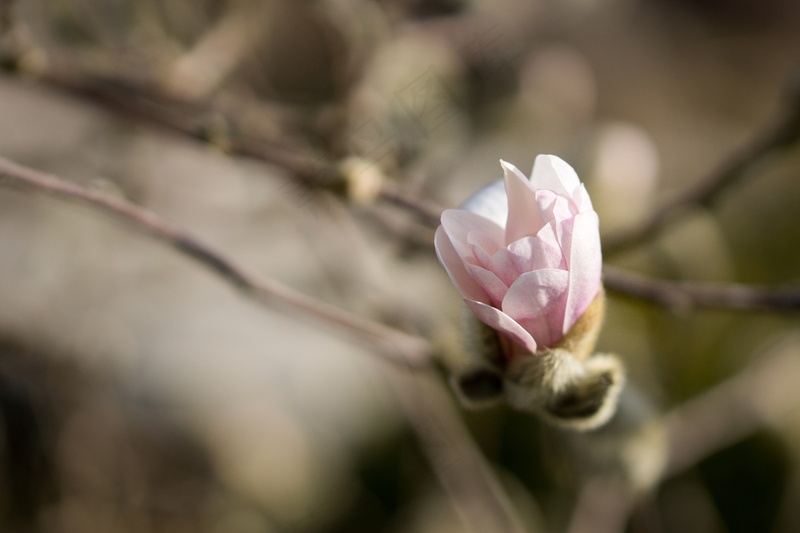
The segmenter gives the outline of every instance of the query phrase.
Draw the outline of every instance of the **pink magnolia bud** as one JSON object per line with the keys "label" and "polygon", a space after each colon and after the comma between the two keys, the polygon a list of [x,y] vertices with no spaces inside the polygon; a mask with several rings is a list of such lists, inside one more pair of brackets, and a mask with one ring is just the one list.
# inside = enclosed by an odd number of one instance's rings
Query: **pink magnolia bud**
{"label": "pink magnolia bud", "polygon": [[512,164],[501,161],[506,178],[483,188],[459,208],[444,211],[434,239],[437,255],[468,306],[478,319],[501,334],[507,358],[520,354],[541,352],[556,346],[584,313],[600,291],[602,261],[597,214],[584,187],[574,170],[560,158],[550,155],[538,155],[529,180]]}

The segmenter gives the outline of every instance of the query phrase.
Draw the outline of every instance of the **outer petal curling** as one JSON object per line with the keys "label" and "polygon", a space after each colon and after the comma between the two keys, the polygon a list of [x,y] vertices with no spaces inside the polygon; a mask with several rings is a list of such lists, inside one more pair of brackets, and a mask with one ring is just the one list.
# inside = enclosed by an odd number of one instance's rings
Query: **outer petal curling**
{"label": "outer petal curling", "polygon": [[501,310],[478,301],[464,299],[466,304],[479,320],[492,328],[505,335],[512,341],[525,348],[532,353],[537,352],[537,345],[532,335],[519,324]]}
{"label": "outer petal curling", "polygon": [[467,271],[463,261],[456,251],[442,226],[436,229],[434,244],[437,256],[447,272],[452,282],[463,296],[470,299],[485,302],[489,301],[488,296]]}

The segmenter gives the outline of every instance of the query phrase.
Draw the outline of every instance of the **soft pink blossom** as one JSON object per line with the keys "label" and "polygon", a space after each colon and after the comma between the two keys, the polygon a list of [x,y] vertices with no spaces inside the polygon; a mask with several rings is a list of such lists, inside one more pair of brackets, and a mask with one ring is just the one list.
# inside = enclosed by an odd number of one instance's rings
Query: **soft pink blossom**
{"label": "soft pink blossom", "polygon": [[596,296],[601,286],[601,254],[598,219],[585,188],[572,168],[557,156],[541,155],[536,158],[530,181],[512,164],[500,161],[506,178],[487,186],[472,197],[459,209],[447,209],[442,215],[435,237],[437,255],[468,306],[480,321],[495,329],[519,347],[532,353],[554,346],[575,323]]}

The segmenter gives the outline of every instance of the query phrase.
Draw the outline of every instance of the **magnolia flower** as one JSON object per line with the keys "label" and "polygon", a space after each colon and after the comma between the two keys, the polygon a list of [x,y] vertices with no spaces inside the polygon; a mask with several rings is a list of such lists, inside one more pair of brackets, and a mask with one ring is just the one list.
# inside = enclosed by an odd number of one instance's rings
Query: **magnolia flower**
{"label": "magnolia flower", "polygon": [[604,293],[601,282],[601,256],[598,219],[588,195],[572,167],[553,155],[537,156],[530,180],[512,165],[501,161],[506,178],[483,188],[458,209],[445,210],[435,237],[436,253],[471,312],[466,331],[467,359],[453,369],[452,383],[464,405],[477,407],[503,398],[517,409],[530,410],[557,424],[583,430],[600,427],[616,412],[617,400],[624,381],[624,370],[615,355],[593,353],[604,314]]}
{"label": "magnolia flower", "polygon": [[601,290],[601,252],[597,217],[585,188],[572,168],[557,156],[541,155],[536,158],[530,180],[511,164],[501,161],[506,178],[484,188],[467,201],[460,209],[447,209],[442,215],[435,237],[436,253],[469,308],[479,320],[501,334],[507,358],[526,353],[533,354],[556,346],[577,322]]}

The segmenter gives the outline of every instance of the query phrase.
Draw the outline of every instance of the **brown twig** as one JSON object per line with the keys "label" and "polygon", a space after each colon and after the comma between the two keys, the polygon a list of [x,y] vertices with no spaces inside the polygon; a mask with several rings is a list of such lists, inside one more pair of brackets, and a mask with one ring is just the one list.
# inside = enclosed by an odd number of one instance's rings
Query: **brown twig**
{"label": "brown twig", "polygon": [[[222,146],[228,153],[247,157],[279,167],[307,188],[345,190],[345,177],[336,163],[294,146],[290,147],[278,140],[249,135],[239,128],[232,115],[236,114],[237,105],[222,105],[214,101],[191,101],[144,84],[111,79],[105,79],[68,71],[52,69],[38,74],[37,79],[42,83],[104,107],[114,112],[139,121],[158,126],[199,141],[208,142],[212,136],[213,119],[220,119],[228,125],[230,136],[222,141]],[[377,198],[410,212],[421,224],[435,228],[439,223],[442,207],[403,190],[394,183],[385,181]]]}
{"label": "brown twig", "polygon": [[[707,284],[658,280],[627,273],[606,266],[604,280],[610,291],[670,307],[723,308],[752,311],[794,310],[800,308],[800,289],[771,289],[732,284]],[[103,105],[116,112],[204,141],[208,140],[207,124],[203,121],[215,111],[202,105],[174,100],[144,88],[132,88],[81,77],[47,72],[39,78],[48,84]],[[758,161],[779,148],[795,142],[800,134],[800,105],[794,105],[779,123],[711,176],[660,210],[645,224],[623,238],[604,240],[604,254],[608,256],[654,235],[676,216],[691,205],[708,205],[745,174]],[[247,156],[279,167],[290,174],[303,185],[312,188],[340,188],[344,178],[338,165],[285,146],[251,137],[239,136],[226,147],[232,153]],[[392,182],[384,182],[378,198],[411,212],[417,220],[430,228],[438,225],[442,207],[402,189]]]}
{"label": "brown twig", "polygon": [[60,198],[88,204],[120,218],[165,243],[201,264],[248,296],[261,303],[273,305],[282,304],[336,327],[371,345],[392,361],[417,366],[428,364],[431,348],[427,341],[362,317],[355,315],[303,294],[275,280],[256,276],[186,231],[181,229],[154,213],[120,198],[113,197],[90,190],[57,177],[34,170],[0,157],[0,184],[25,186]]}
{"label": "brown twig", "polygon": [[604,237],[604,253],[608,256],[627,250],[656,236],[665,228],[694,207],[710,207],[719,199],[724,192],[749,175],[754,167],[777,152],[793,145],[800,139],[800,73],[793,79],[788,92],[787,103],[778,119],[746,145],[735,152],[710,174],[665,204],[640,224],[615,236]]}
{"label": "brown twig", "polygon": [[152,212],[121,199],[104,195],[51,175],[45,174],[0,157],[0,183],[26,187],[67,200],[75,200],[107,212],[122,219],[195,260],[259,303],[285,305],[343,330],[375,347],[393,362],[402,364],[408,373],[391,373],[390,378],[400,384],[398,391],[405,414],[413,428],[437,476],[456,505],[466,524],[477,533],[484,531],[503,531],[513,533],[524,533],[524,528],[505,492],[473,442],[429,364],[432,347],[427,341],[344,311],[304,295],[274,280],[256,277],[211,247]]}
{"label": "brown twig", "polygon": [[666,307],[675,309],[708,308],[726,309],[740,311],[800,311],[800,287],[794,287],[775,289],[738,284],[687,282],[661,280],[622,271],[605,265],[603,275],[604,285],[611,292],[648,301]]}
{"label": "brown twig", "polygon": [[[713,205],[723,193],[748,175],[755,166],[775,153],[796,143],[800,137],[800,74],[790,86],[788,97],[781,116],[747,145],[735,152],[710,174],[665,204],[640,224],[617,235],[604,237],[604,253],[608,257],[638,245],[657,235],[693,207]],[[221,117],[235,129],[236,123],[230,113],[213,102],[190,102],[163,92],[154,87],[126,84],[102,79],[62,69],[39,73],[38,79],[42,82],[104,106],[113,111],[204,141],[209,141],[208,120],[210,116]],[[297,149],[288,149],[273,139],[254,139],[239,135],[225,140],[225,149],[231,153],[256,159],[282,168],[305,186],[316,188],[343,188],[344,177],[336,164]],[[423,224],[432,227],[438,226],[441,207],[405,191],[390,182],[385,182],[379,195],[380,199],[409,211]]]}
{"label": "brown twig", "polygon": [[[237,108],[212,102],[200,102],[188,101],[163,92],[157,88],[130,81],[94,77],[84,74],[51,69],[38,74],[37,81],[110,110],[122,116],[160,127],[202,142],[210,142],[214,136],[213,128],[219,128],[220,120],[228,126],[228,130],[237,130],[235,123],[229,116]],[[336,166],[298,148],[290,148],[276,139],[256,138],[238,132],[234,138],[219,139],[221,147],[229,153],[248,157],[281,168],[305,185],[319,187],[329,187],[341,179]]]}
{"label": "brown twig", "polygon": [[413,194],[403,190],[396,185],[390,182],[385,182],[382,187],[378,197],[389,203],[395,205],[404,209],[415,215],[418,221],[431,228],[436,228],[440,223],[440,218],[444,208],[434,202],[423,199]]}

